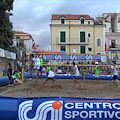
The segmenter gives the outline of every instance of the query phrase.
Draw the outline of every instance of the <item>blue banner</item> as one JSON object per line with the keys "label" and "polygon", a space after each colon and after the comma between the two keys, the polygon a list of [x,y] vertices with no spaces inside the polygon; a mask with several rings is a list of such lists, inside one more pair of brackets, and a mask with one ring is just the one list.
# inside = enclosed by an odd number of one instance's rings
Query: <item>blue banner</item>
{"label": "blue banner", "polygon": [[33,98],[15,98],[1,97],[0,100],[0,120],[107,120],[119,120],[120,118],[120,99],[113,99],[95,98],[82,98],[58,97],[45,97],[37,98],[39,97]]}
{"label": "blue banner", "polygon": [[101,55],[61,55],[58,54],[54,55],[43,55],[43,59],[46,60],[92,60],[101,59]]}

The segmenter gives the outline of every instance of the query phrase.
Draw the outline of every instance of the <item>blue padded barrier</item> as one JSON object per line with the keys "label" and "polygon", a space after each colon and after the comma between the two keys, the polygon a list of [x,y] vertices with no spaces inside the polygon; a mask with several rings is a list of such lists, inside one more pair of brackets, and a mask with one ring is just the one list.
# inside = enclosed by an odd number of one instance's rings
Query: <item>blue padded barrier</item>
{"label": "blue padded barrier", "polygon": [[0,97],[0,120],[43,120],[107,120],[119,120],[120,118],[120,110],[119,112],[120,106],[120,99],[118,98],[113,99],[107,98],[84,98],[64,97],[25,97]]}
{"label": "blue padded barrier", "polygon": [[[72,74],[55,74],[55,78],[58,79],[73,79],[74,75]],[[0,86],[2,86],[7,85],[9,80],[7,76],[3,76],[5,77],[0,77]],[[99,79],[102,80],[112,80],[113,79],[113,75],[99,75]],[[85,75],[85,79],[92,80],[96,79],[95,78],[95,76],[93,75]],[[29,78],[30,74],[31,73],[25,72],[24,73],[24,78],[27,79]],[[36,78],[36,74],[33,74],[32,77],[33,79]],[[44,74],[43,73],[42,78],[46,78],[46,74]],[[79,79],[81,79],[81,75],[80,74]],[[120,76],[118,76],[119,81],[120,80]]]}

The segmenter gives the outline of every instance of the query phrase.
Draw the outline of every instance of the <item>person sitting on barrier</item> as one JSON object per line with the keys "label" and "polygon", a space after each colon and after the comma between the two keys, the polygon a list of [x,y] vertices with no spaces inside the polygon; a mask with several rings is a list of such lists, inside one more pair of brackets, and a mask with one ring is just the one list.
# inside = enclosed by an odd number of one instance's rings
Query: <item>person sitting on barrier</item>
{"label": "person sitting on barrier", "polygon": [[118,80],[118,74],[119,68],[117,67],[115,62],[113,62],[113,68],[112,66],[113,72],[113,83],[114,85],[116,81],[117,84],[119,88],[120,86],[120,84]]}
{"label": "person sitting on barrier", "polygon": [[11,85],[15,85],[16,81],[17,82],[21,84],[22,83],[21,76],[21,72],[20,72],[16,70],[13,74],[12,77],[11,81]]}
{"label": "person sitting on barrier", "polygon": [[97,83],[100,79],[99,78],[99,74],[100,72],[98,66],[98,62],[95,62],[96,66],[94,67],[95,71],[95,78],[97,81]]}
{"label": "person sitting on barrier", "polygon": [[50,66],[47,66],[46,76],[47,75],[48,76],[50,70],[51,70]]}
{"label": "person sitting on barrier", "polygon": [[86,72],[85,71],[85,66],[81,71],[81,78],[84,79],[85,82],[85,76]]}
{"label": "person sitting on barrier", "polygon": [[51,70],[50,70],[48,75],[47,78],[43,84],[43,86],[44,86],[46,82],[50,79],[52,80],[52,84],[53,84],[55,80],[54,75],[55,77],[54,73],[54,69],[52,67]]}
{"label": "person sitting on barrier", "polygon": [[22,82],[22,78],[21,71],[19,72],[18,70],[17,72],[16,75],[17,73],[17,78],[16,78],[14,83],[17,82],[21,84]]}
{"label": "person sitting on barrier", "polygon": [[74,76],[73,79],[75,86],[77,82],[78,83],[81,85],[81,83],[75,79],[78,79],[80,74],[79,75],[79,71],[77,65],[76,66],[74,61],[73,64],[74,73],[73,71]]}

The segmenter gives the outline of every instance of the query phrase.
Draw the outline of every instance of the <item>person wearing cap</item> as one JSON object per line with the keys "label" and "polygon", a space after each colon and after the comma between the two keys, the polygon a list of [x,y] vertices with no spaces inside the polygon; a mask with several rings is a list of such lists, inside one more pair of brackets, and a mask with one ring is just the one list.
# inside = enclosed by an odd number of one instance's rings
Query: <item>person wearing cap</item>
{"label": "person wearing cap", "polygon": [[117,84],[119,88],[120,86],[118,79],[118,74],[119,68],[117,67],[115,62],[113,62],[113,83],[114,85],[116,81]]}
{"label": "person wearing cap", "polygon": [[98,66],[98,62],[95,62],[95,65],[97,66],[94,67],[95,71],[95,78],[97,81],[98,83],[99,79],[99,74],[100,72]]}

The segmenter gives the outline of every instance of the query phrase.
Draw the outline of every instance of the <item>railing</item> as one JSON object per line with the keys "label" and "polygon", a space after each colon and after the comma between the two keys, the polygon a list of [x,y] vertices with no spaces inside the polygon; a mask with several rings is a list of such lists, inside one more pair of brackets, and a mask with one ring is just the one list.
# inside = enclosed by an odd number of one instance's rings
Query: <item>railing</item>
{"label": "railing", "polygon": [[114,44],[115,45],[110,45],[109,48],[111,50],[120,50],[120,45]]}
{"label": "railing", "polygon": [[59,42],[56,43],[61,44],[89,44],[89,38],[85,38],[84,40],[80,40],[80,38],[64,38],[66,39],[62,41],[62,39],[58,38],[55,39]]}

